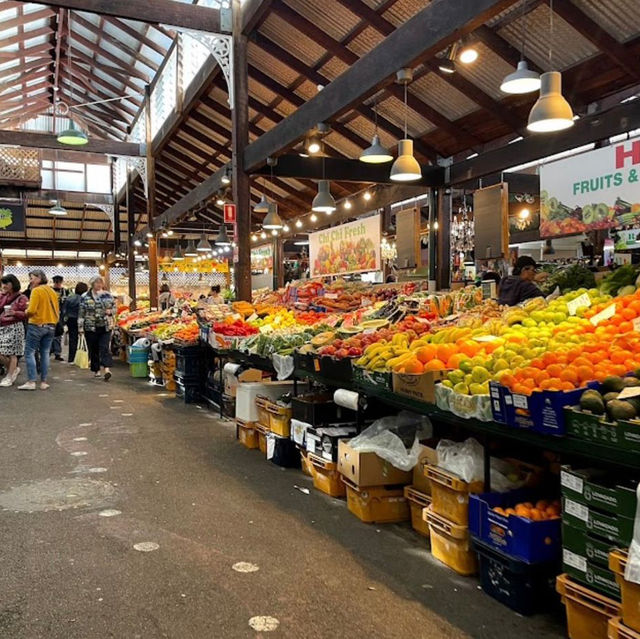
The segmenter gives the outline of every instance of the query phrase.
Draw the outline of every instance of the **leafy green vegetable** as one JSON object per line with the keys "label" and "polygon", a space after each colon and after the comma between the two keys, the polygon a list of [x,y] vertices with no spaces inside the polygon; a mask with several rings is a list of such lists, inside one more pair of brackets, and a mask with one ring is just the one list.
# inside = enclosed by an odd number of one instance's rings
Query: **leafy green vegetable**
{"label": "leafy green vegetable", "polygon": [[618,268],[603,279],[600,285],[602,292],[606,294],[615,295],[619,289],[625,286],[634,285],[637,277],[638,277],[638,267],[630,264],[626,264]]}
{"label": "leafy green vegetable", "polygon": [[547,295],[554,291],[557,286],[562,293],[573,291],[582,288],[595,288],[596,284],[594,275],[590,270],[583,266],[575,264],[558,270],[545,281],[541,288],[543,294]]}

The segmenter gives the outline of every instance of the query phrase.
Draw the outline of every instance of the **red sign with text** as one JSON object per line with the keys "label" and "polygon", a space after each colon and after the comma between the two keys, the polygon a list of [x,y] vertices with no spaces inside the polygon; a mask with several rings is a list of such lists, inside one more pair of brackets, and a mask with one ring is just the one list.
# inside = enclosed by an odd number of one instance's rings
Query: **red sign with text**
{"label": "red sign with text", "polygon": [[223,208],[224,218],[224,223],[235,224],[236,220],[236,204],[224,204]]}

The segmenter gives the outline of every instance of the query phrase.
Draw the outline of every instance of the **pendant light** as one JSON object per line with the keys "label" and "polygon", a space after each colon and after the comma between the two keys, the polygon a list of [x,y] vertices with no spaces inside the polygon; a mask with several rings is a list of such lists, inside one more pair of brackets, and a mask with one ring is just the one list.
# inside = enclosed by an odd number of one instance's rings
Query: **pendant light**
{"label": "pendant light", "polygon": [[523,0],[522,6],[523,8],[521,19],[522,25],[522,39],[521,58],[517,65],[516,71],[506,76],[501,84],[500,88],[504,93],[513,94],[524,94],[536,91],[540,89],[540,75],[536,72],[529,69],[525,58],[527,27],[527,10],[528,0]]}
{"label": "pendant light", "polygon": [[378,116],[376,107],[374,104],[374,121],[375,127],[374,134],[371,145],[362,152],[359,158],[360,161],[367,163],[374,164],[385,163],[393,160],[393,157],[388,150],[381,145],[378,133]]}
{"label": "pendant light", "polygon": [[269,207],[269,202],[266,197],[265,192],[265,184],[263,178],[263,186],[261,199],[258,203],[254,205],[253,210],[256,213],[268,213]]}
{"label": "pendant light", "polygon": [[[78,128],[70,117],[68,128],[57,135],[57,139],[58,143],[70,146],[82,146],[88,143],[88,135]],[[68,39],[68,46],[67,50],[68,58],[67,62],[68,72],[68,79],[71,90],[71,101],[73,104],[74,98],[74,86],[73,81],[71,51],[72,46],[71,33],[71,24],[72,12],[69,10]],[[54,111],[54,121],[55,119],[55,109]]]}
{"label": "pendant light", "polygon": [[194,244],[193,240],[189,240],[189,241],[186,248],[183,254],[187,257],[197,257],[198,253]]}
{"label": "pendant light", "polygon": [[413,141],[408,138],[408,107],[407,100],[408,84],[412,79],[412,73],[411,69],[402,69],[397,74],[397,81],[404,84],[404,103],[405,109],[404,132],[404,139],[400,140],[398,144],[398,156],[391,168],[390,179],[395,182],[408,182],[421,179],[422,175],[420,166],[413,154]]}
{"label": "pendant light", "polygon": [[184,260],[184,256],[181,247],[180,243],[179,242],[176,246],[174,253],[172,257],[173,261],[182,261]]}
{"label": "pendant light", "polygon": [[329,214],[336,210],[336,203],[330,191],[330,185],[328,180],[323,179],[318,182],[318,192],[312,203],[312,210],[318,212],[323,212]]}
{"label": "pendant light", "polygon": [[458,44],[454,42],[451,46],[448,53],[444,58],[440,58],[438,62],[438,67],[441,72],[450,75],[456,73],[455,59],[457,54]]}
{"label": "pendant light", "polygon": [[48,211],[50,215],[57,216],[66,216],[69,212],[60,204],[59,199]]}
{"label": "pendant light", "polygon": [[219,232],[215,240],[215,244],[218,246],[225,247],[232,245],[227,235],[226,224],[221,224]]}
{"label": "pendant light", "polygon": [[[530,132],[553,132],[567,129],[574,125],[573,113],[571,107],[562,94],[562,77],[559,71],[550,71],[542,74],[541,81],[540,95],[530,113],[527,127]],[[550,32],[549,65],[553,69],[552,53],[553,31],[553,0],[550,0],[549,8],[550,14]]]}
{"label": "pendant light", "polygon": [[196,248],[197,252],[210,252],[212,248],[210,243],[207,238],[206,234],[204,232],[201,234],[201,238]]}
{"label": "pendant light", "polygon": [[283,223],[277,211],[277,205],[272,201],[269,205],[268,212],[263,221],[262,226],[265,229],[273,229],[277,230],[283,228]]}

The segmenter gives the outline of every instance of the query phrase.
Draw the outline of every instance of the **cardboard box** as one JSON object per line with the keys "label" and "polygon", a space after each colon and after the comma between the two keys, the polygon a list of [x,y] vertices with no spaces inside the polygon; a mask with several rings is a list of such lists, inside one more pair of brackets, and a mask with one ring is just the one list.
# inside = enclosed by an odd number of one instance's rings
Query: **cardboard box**
{"label": "cardboard box", "polygon": [[438,457],[435,449],[422,445],[418,461],[413,470],[413,479],[412,484],[415,489],[427,495],[431,495],[431,483],[425,473],[425,467],[428,465],[437,465]]}
{"label": "cardboard box", "polygon": [[636,495],[637,482],[628,481],[612,476],[601,470],[595,469],[574,469],[569,466],[563,466],[561,473],[561,481],[562,493],[568,497],[579,502],[597,509],[630,518],[635,518],[637,500]]}
{"label": "cardboard box", "polygon": [[582,583],[598,592],[618,600],[620,599],[620,589],[616,581],[614,573],[608,568],[597,564],[585,556],[575,553],[567,548],[563,548],[562,565],[563,571]]}
{"label": "cardboard box", "polygon": [[225,394],[235,397],[237,394],[237,388],[240,383],[253,382],[260,382],[263,380],[262,371],[255,369],[249,369],[244,371],[238,376],[224,372],[224,390]]}
{"label": "cardboard box", "polygon": [[565,524],[562,527],[562,543],[563,547],[577,555],[585,557],[591,562],[599,565],[603,567],[608,567],[609,563],[609,552],[616,547],[615,542],[610,541],[593,536],[584,531],[569,525]]}
{"label": "cardboard box", "polygon": [[563,495],[562,502],[562,517],[563,523],[597,536],[605,538],[625,546],[629,545],[633,536],[634,519],[602,512]]}
{"label": "cardboard box", "polygon": [[417,375],[393,373],[392,378],[392,385],[394,393],[406,396],[416,400],[431,404],[435,404],[435,384],[445,378],[449,371],[444,370],[440,371],[430,371]]}
{"label": "cardboard box", "polygon": [[341,440],[350,438],[357,434],[357,426],[354,424],[347,424],[337,425],[318,428],[309,427],[306,431],[306,450],[324,460],[331,462],[336,462],[338,458],[338,445]]}
{"label": "cardboard box", "polygon": [[410,484],[412,480],[412,471],[403,471],[395,467],[390,463],[371,452],[361,452],[353,450],[350,446],[348,441],[340,440],[338,448],[338,470],[344,477],[358,487]]}
{"label": "cardboard box", "polygon": [[[236,404],[236,410],[235,417],[244,421],[258,422],[258,415],[255,401],[258,396],[265,396],[274,400],[285,394],[293,392],[293,381],[275,381],[271,382],[248,382],[237,385]],[[298,382],[298,388],[300,392],[304,392],[307,388],[307,384],[302,382]]]}

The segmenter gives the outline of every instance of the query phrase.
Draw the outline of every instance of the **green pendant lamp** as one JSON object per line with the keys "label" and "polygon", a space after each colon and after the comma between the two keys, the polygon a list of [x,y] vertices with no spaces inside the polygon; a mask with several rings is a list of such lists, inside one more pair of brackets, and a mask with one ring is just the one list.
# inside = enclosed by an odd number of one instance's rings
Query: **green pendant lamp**
{"label": "green pendant lamp", "polygon": [[88,136],[81,130],[77,128],[72,119],[69,119],[69,127],[57,135],[57,141],[61,144],[72,146],[82,146],[88,144]]}
{"label": "green pendant lamp", "polygon": [[56,203],[48,211],[50,215],[57,216],[65,216],[69,213],[68,212],[60,203],[60,201],[56,201]]}
{"label": "green pendant lamp", "polygon": [[283,228],[283,223],[278,213],[276,204],[272,202],[269,205],[268,212],[263,221],[262,226],[265,229],[273,229],[277,230]]}

